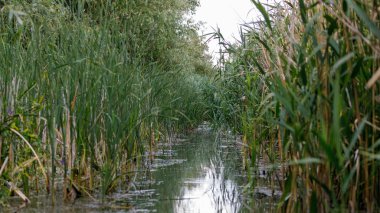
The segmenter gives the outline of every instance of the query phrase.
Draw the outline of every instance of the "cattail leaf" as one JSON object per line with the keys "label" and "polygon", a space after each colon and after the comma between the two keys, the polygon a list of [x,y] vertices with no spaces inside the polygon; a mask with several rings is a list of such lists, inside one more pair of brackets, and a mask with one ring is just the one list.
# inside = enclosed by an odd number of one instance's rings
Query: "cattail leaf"
{"label": "cattail leaf", "polygon": [[342,192],[343,194],[346,193],[350,185],[349,185],[353,177],[356,172],[356,167],[353,167],[350,172],[349,175],[344,177],[342,188]]}
{"label": "cattail leaf", "polygon": [[371,22],[371,20],[363,9],[358,5],[356,3],[354,0],[346,0],[347,4],[353,9],[360,19],[373,34],[379,39],[380,39],[380,30],[372,20]]}
{"label": "cattail leaf", "polygon": [[292,3],[288,1],[284,1],[284,3],[285,3],[290,7],[293,9],[294,7]]}
{"label": "cattail leaf", "polygon": [[334,195],[333,196],[333,191],[331,190],[330,189],[324,182],[324,181],[319,180],[318,178],[312,175],[310,175],[309,178],[320,186],[321,186],[321,187],[325,193],[329,195],[329,196],[332,200],[334,204],[336,203],[336,199]]}
{"label": "cattail leaf", "polygon": [[334,38],[332,37],[331,37],[328,39],[328,43],[329,45],[335,53],[339,55],[340,53],[339,45],[338,44]]}
{"label": "cattail leaf", "polygon": [[329,15],[327,14],[325,15],[324,16],[324,17],[328,22],[329,23],[328,28],[328,35],[332,35],[337,28],[338,27],[337,20]]}
{"label": "cattail leaf", "polygon": [[362,66],[364,61],[364,57],[359,57],[356,61],[352,70],[351,77],[351,79],[357,78],[356,77],[362,69]]}
{"label": "cattail leaf", "polygon": [[289,175],[285,180],[285,182],[282,196],[281,197],[279,202],[278,203],[278,207],[279,209],[288,201],[291,196],[292,182],[292,173],[289,173]]}
{"label": "cattail leaf", "polygon": [[306,69],[306,65],[304,64],[302,64],[300,68],[300,74],[302,82],[302,85],[307,85],[307,78]]}
{"label": "cattail leaf", "polygon": [[[339,170],[340,166],[338,162],[339,162],[337,155],[336,157],[336,152],[334,151],[332,146],[329,144],[327,144],[324,138],[326,138],[326,136],[319,135],[320,143],[322,150],[327,156],[326,157],[328,158],[328,162],[331,162],[332,165]],[[322,133],[325,134],[327,133]],[[324,126],[323,128],[325,128]]]}
{"label": "cattail leaf", "polygon": [[317,213],[318,211],[318,201],[317,194],[313,189],[312,193],[310,205],[311,206],[310,211],[310,213]]}
{"label": "cattail leaf", "polygon": [[365,126],[365,124],[367,120],[367,116],[363,118],[355,132],[350,142],[349,146],[346,151],[345,154],[345,159],[348,159],[351,153],[351,152],[355,145],[359,137]]}
{"label": "cattail leaf", "polygon": [[380,146],[380,139],[379,139],[368,149],[374,151],[376,148]]}
{"label": "cattail leaf", "polygon": [[299,0],[299,4],[301,16],[303,22],[305,25],[308,21],[307,16],[307,9],[304,1],[303,0]]}
{"label": "cattail leaf", "polygon": [[256,7],[263,16],[267,26],[270,30],[272,30],[271,21],[269,15],[264,7],[260,2],[255,0],[251,0],[251,1]]}
{"label": "cattail leaf", "polygon": [[263,41],[258,35],[254,35],[253,37],[262,44],[267,51],[271,54],[272,54],[272,51],[266,42]]}
{"label": "cattail leaf", "polygon": [[265,75],[265,71],[264,70],[258,61],[254,58],[252,58],[252,59],[254,63],[257,67],[261,74]]}
{"label": "cattail leaf", "polygon": [[332,70],[332,74],[334,74],[339,67],[340,67],[348,61],[355,56],[355,52],[351,52],[347,54],[341,58],[333,65]]}

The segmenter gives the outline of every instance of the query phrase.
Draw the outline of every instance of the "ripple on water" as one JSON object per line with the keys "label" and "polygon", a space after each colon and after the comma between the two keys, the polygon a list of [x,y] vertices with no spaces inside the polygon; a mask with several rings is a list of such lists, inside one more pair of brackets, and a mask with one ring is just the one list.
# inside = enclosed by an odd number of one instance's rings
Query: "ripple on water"
{"label": "ripple on water", "polygon": [[181,164],[187,161],[187,159],[163,159],[157,158],[153,160],[153,165],[152,163],[151,168],[156,169],[158,168],[171,166],[177,164]]}
{"label": "ripple on water", "polygon": [[[169,143],[157,143],[152,152],[146,152],[142,162],[131,177],[130,185],[111,194],[107,197],[105,202],[91,200],[87,198],[79,198],[73,207],[63,204],[53,207],[49,206],[45,201],[23,212],[66,212],[70,213],[103,212],[217,212],[249,212],[254,211],[261,212],[262,208],[257,206],[262,204],[266,210],[271,204],[268,200],[281,196],[281,192],[266,185],[257,186],[253,193],[254,200],[245,197],[243,192],[247,183],[247,176],[242,169],[241,150],[241,141],[227,135],[222,137],[216,137],[209,132],[210,128],[205,124],[197,129],[192,136],[172,139]],[[265,166],[259,165],[259,170],[269,170]],[[265,179],[264,175],[257,174],[257,179]]]}

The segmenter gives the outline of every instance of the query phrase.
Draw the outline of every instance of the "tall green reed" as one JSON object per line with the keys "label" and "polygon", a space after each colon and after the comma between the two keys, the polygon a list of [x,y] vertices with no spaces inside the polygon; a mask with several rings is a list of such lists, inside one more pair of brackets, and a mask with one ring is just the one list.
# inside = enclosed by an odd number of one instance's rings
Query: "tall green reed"
{"label": "tall green reed", "polygon": [[[229,112],[241,119],[237,129],[242,133],[248,148],[247,155],[254,166],[259,154],[270,156],[272,163],[281,165],[280,173],[284,174],[281,183],[283,195],[279,203],[279,208],[286,212],[318,210],[325,212],[338,208],[373,211],[378,207],[379,187],[379,103],[377,98],[379,92],[378,76],[379,70],[379,23],[375,21],[378,14],[378,3],[371,1],[355,1],[347,0],[339,2],[323,1],[286,1],[273,5],[262,4],[258,1],[252,1],[264,18],[252,24],[245,24],[240,46],[227,48],[230,56],[224,66],[228,75],[221,81],[239,83],[239,88],[228,87],[236,96],[221,101],[228,104],[233,100],[239,110]],[[244,97],[242,102],[237,101],[237,97]],[[267,147],[260,153],[260,146]],[[230,120],[232,125],[236,127],[235,121]]]}
{"label": "tall green reed", "polygon": [[[63,177],[65,181],[63,188],[74,186],[85,192],[91,192],[99,189],[103,193],[108,193],[114,189],[116,181],[124,175],[126,171],[156,138],[153,134],[163,132],[170,125],[170,130],[182,130],[204,120],[201,92],[200,87],[207,83],[207,73],[210,67],[203,53],[204,47],[195,35],[195,26],[183,24],[183,15],[193,10],[197,3],[171,0],[149,4],[144,1],[42,1],[30,2],[8,1],[1,12],[0,59],[1,102],[0,107],[0,165],[8,157],[9,162],[0,180],[4,182],[8,181],[17,183],[21,179],[32,188],[39,190],[41,167],[34,166],[29,169],[22,165],[34,165],[40,159],[52,180],[44,185],[48,189],[56,190],[55,177]],[[34,159],[14,131],[19,132],[36,151],[38,159]],[[19,176],[12,175],[18,167],[21,171]]]}

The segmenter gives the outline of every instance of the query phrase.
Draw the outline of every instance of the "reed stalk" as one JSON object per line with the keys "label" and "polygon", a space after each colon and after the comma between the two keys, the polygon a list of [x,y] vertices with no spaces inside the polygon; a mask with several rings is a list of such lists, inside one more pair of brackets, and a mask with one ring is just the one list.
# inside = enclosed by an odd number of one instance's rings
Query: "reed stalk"
{"label": "reed stalk", "polygon": [[[277,157],[273,163],[281,165],[280,172],[284,175],[279,184],[283,190],[283,195],[279,202],[279,210],[286,212],[303,212],[317,209],[321,212],[328,212],[335,209],[372,212],[379,208],[378,198],[379,172],[378,150],[379,132],[379,108],[376,98],[380,91],[378,79],[380,26],[378,21],[378,4],[371,1],[344,0],[339,2],[298,0],[267,4],[255,0],[251,0],[262,18],[252,24],[243,24],[241,45],[224,45],[229,55],[228,60],[223,64],[224,76],[220,81],[224,88],[220,88],[220,107],[227,109],[232,107],[239,110],[228,110],[227,114],[240,118],[240,122],[230,119],[224,120],[232,128],[242,134],[249,146],[254,148],[261,144],[267,148],[251,157],[251,165],[255,168],[257,158],[261,155],[269,156],[278,153]],[[236,97],[224,94],[244,94],[248,102],[240,103]],[[272,140],[276,143],[266,143]],[[221,116],[226,117],[222,111]]]}
{"label": "reed stalk", "polygon": [[[176,131],[185,130],[205,120],[205,106],[202,93],[204,87],[209,84],[212,69],[209,57],[204,54],[205,45],[196,33],[197,26],[190,21],[185,15],[192,12],[197,5],[197,1],[168,0],[156,2],[136,1],[98,1],[86,0],[82,1],[38,0],[33,2],[25,1],[7,1],[1,4],[0,17],[0,163],[7,158],[9,163],[0,177],[0,184],[8,182],[16,183],[24,177],[36,180],[35,185],[28,186],[37,190],[41,179],[38,174],[42,173],[44,178],[51,177],[51,181],[46,181],[46,191],[64,193],[73,186],[87,193],[109,193],[114,190],[123,166],[130,167],[131,162],[144,154],[146,148],[154,145],[155,133],[160,132],[170,123]],[[8,174],[18,165],[36,157],[38,161],[32,162],[32,166],[40,169],[25,169],[13,177]],[[62,185],[57,185],[56,178],[62,176],[66,182]],[[25,145],[32,149],[22,149]]]}

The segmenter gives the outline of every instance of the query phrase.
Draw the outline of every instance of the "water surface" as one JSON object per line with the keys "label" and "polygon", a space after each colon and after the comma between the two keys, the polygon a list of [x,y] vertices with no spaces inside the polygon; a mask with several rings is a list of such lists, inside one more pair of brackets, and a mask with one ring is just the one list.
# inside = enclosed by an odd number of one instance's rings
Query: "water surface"
{"label": "water surface", "polygon": [[[102,202],[100,198],[96,201],[86,197],[82,197],[69,204],[63,202],[58,197],[54,206],[49,196],[36,196],[32,198],[32,204],[24,208],[14,208],[10,211],[27,212],[68,212],[73,213],[78,212],[82,213],[89,212],[205,212],[209,213],[216,212],[230,212],[275,211],[275,200],[280,194],[277,188],[270,185],[267,177],[259,172],[256,176],[256,188],[250,193],[247,187],[249,181],[242,165],[241,148],[237,139],[233,137],[222,137],[212,133],[206,127],[201,127],[194,133],[185,137],[177,137],[171,141],[157,144],[152,153],[146,153],[146,157],[142,159],[135,172],[131,173],[129,187],[121,187],[115,192],[107,196]],[[11,206],[17,206],[14,201]]]}

